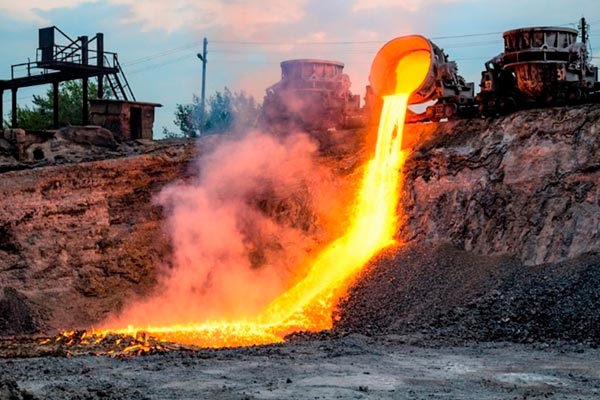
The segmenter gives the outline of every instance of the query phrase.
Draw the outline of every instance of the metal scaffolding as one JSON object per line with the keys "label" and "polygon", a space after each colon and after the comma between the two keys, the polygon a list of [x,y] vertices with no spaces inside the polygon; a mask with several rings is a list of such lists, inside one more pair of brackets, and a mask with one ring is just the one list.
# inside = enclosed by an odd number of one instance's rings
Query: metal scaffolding
{"label": "metal scaffolding", "polygon": [[4,91],[10,90],[12,95],[11,100],[11,127],[18,128],[17,101],[17,93],[20,88],[42,85],[51,84],[53,89],[53,127],[58,129],[59,121],[59,84],[66,81],[81,80],[83,90],[82,106],[83,116],[82,125],[88,124],[89,113],[88,106],[89,102],[88,83],[90,78],[98,78],[98,99],[103,97],[105,79],[108,84],[115,98],[136,101],[133,93],[119,63],[117,53],[104,51],[104,37],[103,33],[97,33],[94,37],[82,36],[72,39],[57,27],[53,26],[39,29],[39,46],[36,52],[36,57],[35,61],[11,65],[11,80],[0,80],[0,116],[3,115],[2,102]]}

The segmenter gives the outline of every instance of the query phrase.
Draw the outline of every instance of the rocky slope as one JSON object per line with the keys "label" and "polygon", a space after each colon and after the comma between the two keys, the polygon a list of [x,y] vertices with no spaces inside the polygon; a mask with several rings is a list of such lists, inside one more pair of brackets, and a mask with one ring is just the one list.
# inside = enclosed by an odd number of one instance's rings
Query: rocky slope
{"label": "rocky slope", "polygon": [[[356,284],[341,308],[337,330],[373,333],[430,330],[472,338],[520,340],[568,336],[584,340],[597,333],[600,298],[598,294],[600,239],[600,105],[589,105],[573,108],[524,111],[494,120],[469,120],[407,126],[405,143],[416,148],[405,165],[401,212],[404,221],[397,237],[409,246],[391,249],[374,263]],[[191,142],[140,144],[131,157],[40,167],[36,164],[10,166],[13,171],[0,174],[0,336],[90,325],[104,318],[110,310],[118,310],[126,299],[150,292],[162,267],[169,264],[171,248],[163,229],[164,215],[151,199],[165,184],[187,177],[188,165],[198,150]],[[354,131],[318,135],[325,162],[340,177],[353,181],[368,151],[358,144],[362,137]],[[126,156],[127,150],[111,156]]]}
{"label": "rocky slope", "polygon": [[[59,152],[45,152],[46,158],[37,162],[12,160],[7,166],[8,172],[0,174],[0,336],[62,329],[85,328],[98,323],[137,297],[148,296],[156,286],[158,276],[168,272],[174,259],[163,207],[157,204],[156,194],[172,182],[196,179],[200,166],[193,163],[198,153],[209,153],[222,138],[214,136],[196,142],[182,140],[121,143],[109,151],[103,143],[64,143],[59,147],[61,157],[55,157]],[[297,185],[285,190],[284,196],[267,188],[249,188],[245,201],[250,202],[256,211],[272,217],[274,224],[299,226],[308,236],[322,234],[322,230],[314,229],[318,222],[307,205],[306,187]],[[324,170],[333,170],[335,175],[344,176],[355,170],[365,156],[364,149],[356,148],[360,141],[332,140],[333,136],[358,138],[356,132],[347,131],[324,136],[319,140],[324,153],[332,156],[323,158]],[[263,249],[256,249],[251,255],[258,266],[262,259]],[[268,243],[271,251],[279,249],[279,243]],[[50,144],[58,141],[56,136]]]}
{"label": "rocky slope", "polygon": [[471,120],[409,127],[409,136],[419,135],[424,138],[405,165],[406,179],[401,207],[406,223],[398,235],[404,240],[426,243],[450,243],[458,248],[484,255],[513,255],[528,265],[563,261],[588,252],[600,252],[600,108],[597,104],[571,108],[559,108],[524,111],[493,120]]}
{"label": "rocky slope", "polygon": [[168,261],[169,243],[162,229],[162,217],[159,209],[151,201],[153,195],[167,183],[184,177],[187,165],[195,153],[195,144],[191,142],[154,143],[143,148],[146,154],[124,158],[30,169],[0,174],[0,315],[0,334],[31,333],[42,330],[83,326],[98,321],[110,310],[118,309],[125,298],[148,291],[155,281],[156,266]]}

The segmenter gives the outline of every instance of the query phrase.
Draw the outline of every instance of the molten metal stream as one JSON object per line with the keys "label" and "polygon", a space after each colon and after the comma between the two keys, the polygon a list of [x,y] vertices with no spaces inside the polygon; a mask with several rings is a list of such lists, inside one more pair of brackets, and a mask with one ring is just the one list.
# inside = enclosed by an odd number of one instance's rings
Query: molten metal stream
{"label": "molten metal stream", "polygon": [[130,327],[126,329],[95,331],[96,335],[105,335],[111,332],[134,334],[139,331],[144,331],[160,340],[207,347],[232,347],[281,342],[286,335],[295,331],[318,331],[332,327],[332,312],[340,296],[367,262],[379,251],[394,242],[398,217],[396,212],[399,196],[405,154],[401,148],[404,123],[409,95],[421,85],[429,69],[430,57],[428,52],[416,51],[398,60],[396,94],[385,98],[379,126],[375,156],[366,166],[361,188],[356,200],[353,214],[346,233],[328,246],[314,259],[306,277],[276,299],[258,315],[243,320],[227,321],[211,321],[160,327],[155,326],[139,327]]}

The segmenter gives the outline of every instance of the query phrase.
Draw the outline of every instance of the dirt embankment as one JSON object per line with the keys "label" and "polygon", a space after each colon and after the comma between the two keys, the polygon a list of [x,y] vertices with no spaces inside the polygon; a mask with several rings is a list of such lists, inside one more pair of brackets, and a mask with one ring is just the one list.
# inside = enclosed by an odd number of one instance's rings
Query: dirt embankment
{"label": "dirt embankment", "polygon": [[[404,187],[400,209],[404,219],[398,237],[406,246],[392,248],[377,258],[363,275],[340,306],[336,331],[374,334],[407,332],[459,339],[532,341],[569,339],[598,344],[600,221],[600,105],[587,105],[582,107],[524,111],[494,120],[476,120],[407,126],[406,143],[418,145],[406,163]],[[4,173],[0,182],[0,334],[31,333],[46,329],[85,327],[122,306],[123,300],[153,290],[158,269],[169,262],[170,245],[162,230],[163,216],[151,199],[165,185],[186,176],[188,163],[193,159],[195,144],[170,145],[149,154],[113,160],[71,164]],[[325,163],[340,177],[354,181],[369,146],[356,146],[355,132],[322,133],[320,140]]]}
{"label": "dirt embankment", "polygon": [[[18,164],[24,169],[0,173],[0,336],[42,332],[53,333],[57,330],[88,328],[100,322],[136,298],[150,295],[157,286],[157,277],[168,272],[173,263],[172,244],[166,229],[164,209],[155,200],[158,193],[169,184],[184,180],[198,179],[198,166],[194,161],[198,154],[210,152],[218,142],[231,138],[212,136],[195,141],[173,141],[139,144],[135,150],[142,154],[118,158],[104,148],[104,160],[82,162],[80,157],[62,160],[60,165],[52,165],[55,161],[47,160],[40,164]],[[318,223],[305,203],[306,196],[296,194],[304,187],[292,187],[289,196],[271,198],[268,186],[265,190],[252,190],[247,200],[260,212],[272,217],[273,224],[295,224],[311,235]],[[366,153],[356,132],[344,131],[318,137],[323,162],[342,182],[356,180],[343,178],[352,174],[361,165]],[[92,146],[83,153],[102,157],[102,149]],[[63,155],[70,149],[79,154],[81,143],[70,147],[64,144]],[[277,249],[277,243],[266,244]],[[251,255],[260,254],[260,248]]]}
{"label": "dirt embankment", "polygon": [[156,268],[169,260],[169,241],[162,229],[162,216],[159,208],[152,202],[152,196],[168,183],[184,177],[188,163],[195,155],[195,145],[191,142],[177,142],[166,146],[158,144],[147,147],[146,154],[124,158],[30,169],[0,174],[0,335],[31,333],[52,329],[84,327],[99,320],[111,310],[119,309],[125,299],[149,291],[155,283]]}

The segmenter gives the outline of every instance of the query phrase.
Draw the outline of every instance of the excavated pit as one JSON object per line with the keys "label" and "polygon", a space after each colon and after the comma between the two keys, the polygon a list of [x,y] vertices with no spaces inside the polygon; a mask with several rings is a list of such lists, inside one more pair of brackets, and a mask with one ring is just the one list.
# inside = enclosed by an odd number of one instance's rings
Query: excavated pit
{"label": "excavated pit", "polygon": [[[122,306],[125,298],[150,292],[156,283],[157,263],[168,263],[171,248],[162,228],[164,216],[151,199],[166,183],[189,178],[189,164],[203,148],[187,141],[155,146],[130,157],[42,167],[10,165],[11,172],[0,174],[1,213],[0,240],[0,353],[1,357],[76,356],[77,366],[53,359],[0,360],[0,399],[5,392],[16,398],[118,398],[119,392],[129,398],[170,398],[150,382],[148,370],[163,370],[182,386],[172,393],[192,393],[194,389],[180,381],[181,368],[187,365],[199,374],[219,364],[219,379],[205,375],[197,383],[216,398],[265,398],[274,393],[281,397],[302,398],[302,394],[346,397],[370,393],[378,398],[420,398],[444,393],[442,382],[449,384],[452,399],[477,392],[480,398],[548,397],[565,398],[592,397],[600,393],[595,372],[600,331],[600,105],[587,105],[578,107],[524,111],[494,120],[467,120],[435,124],[408,125],[405,144],[417,146],[405,165],[405,180],[400,208],[405,218],[397,236],[406,244],[390,247],[374,259],[341,302],[333,331],[325,334],[293,334],[287,344],[260,348],[188,352],[176,346],[134,354],[156,353],[145,361],[131,361],[134,375],[118,383],[119,366],[82,355],[120,353],[123,348],[109,342],[95,350],[68,339],[56,340],[52,348],[39,343],[62,328],[87,328]],[[369,156],[365,132],[345,131],[319,134],[322,160],[334,170],[342,185]],[[400,358],[447,371],[439,376],[411,382],[409,376],[422,373],[392,361]],[[105,378],[87,377],[85,383],[57,377],[80,368],[106,371]],[[267,375],[235,372],[252,363],[267,363],[276,370]],[[346,366],[318,372],[317,366],[334,357]],[[547,363],[535,364],[535,371],[553,370],[551,375],[533,375],[525,361],[536,358]],[[149,338],[130,338],[132,346],[154,345]],[[384,366],[401,378],[404,384],[382,376]],[[334,376],[344,376],[361,384],[353,384],[335,383]],[[295,357],[306,372],[285,367]],[[582,367],[575,372],[571,364],[576,358]],[[458,376],[454,369],[459,363],[466,370]],[[353,361],[361,366],[357,371],[348,366]],[[439,358],[449,362],[440,367],[435,360]],[[476,354],[488,356],[489,366]],[[134,382],[140,390],[124,388]],[[317,382],[313,380],[319,375],[330,378]],[[501,369],[493,372],[494,361]]]}

